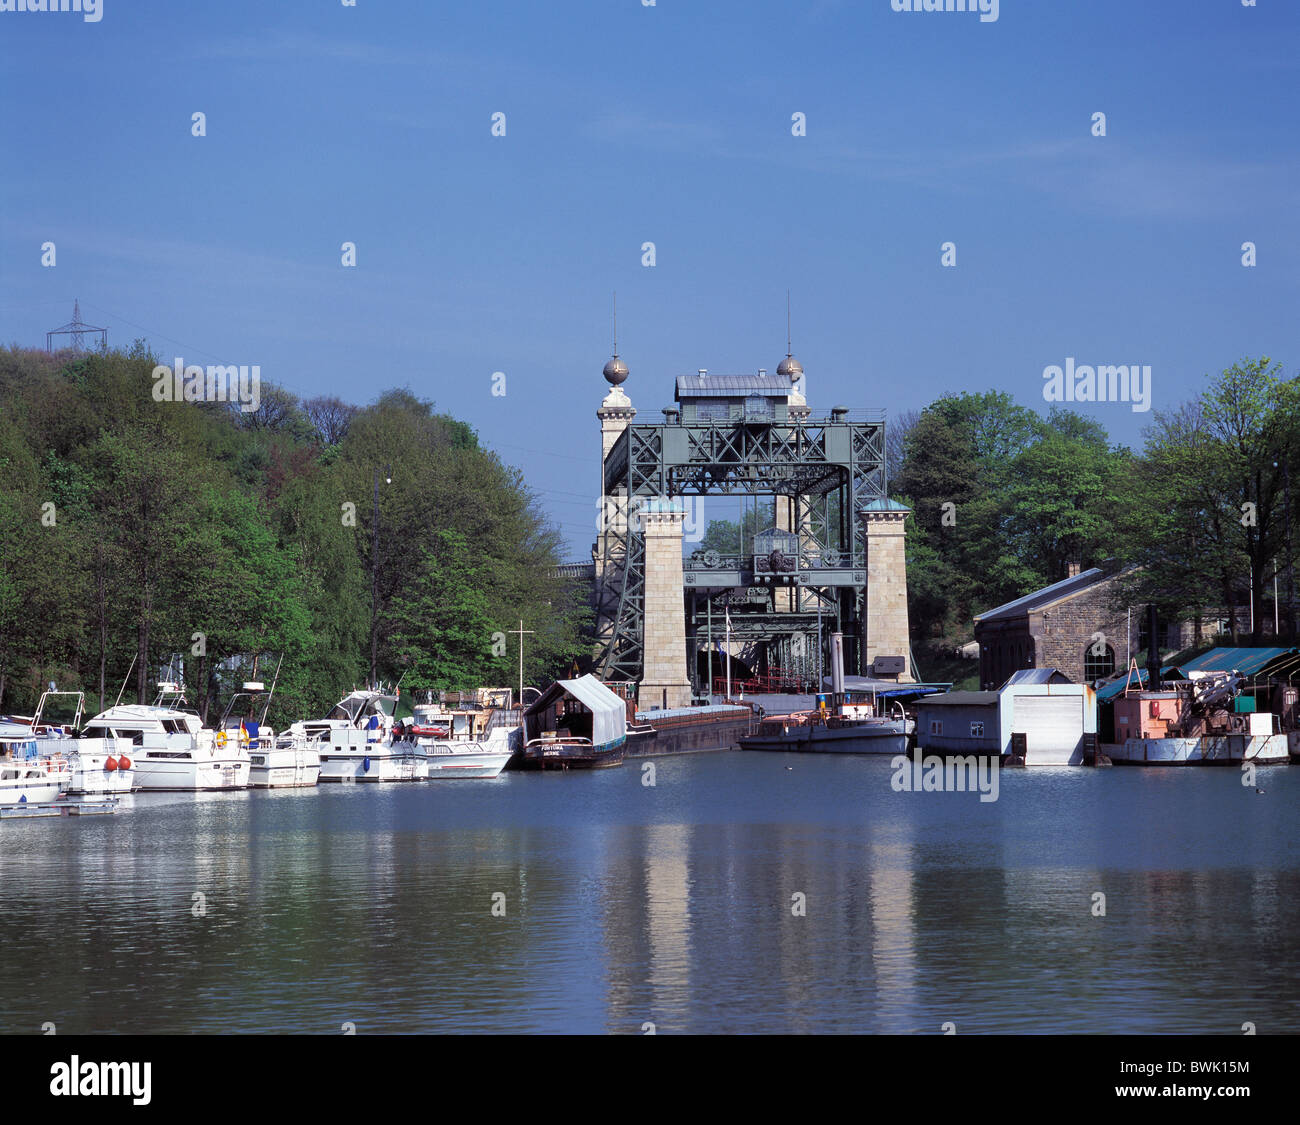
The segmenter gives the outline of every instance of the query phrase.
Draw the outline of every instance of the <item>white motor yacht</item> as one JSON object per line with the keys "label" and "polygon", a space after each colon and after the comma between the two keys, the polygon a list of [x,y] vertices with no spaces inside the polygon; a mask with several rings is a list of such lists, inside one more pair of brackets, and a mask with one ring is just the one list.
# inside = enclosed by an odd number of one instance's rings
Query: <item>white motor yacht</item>
{"label": "white motor yacht", "polygon": [[[232,697],[218,725],[218,732],[225,735],[228,744],[232,740],[248,748],[250,759],[250,786],[255,788],[310,787],[317,785],[321,768],[320,737],[288,732],[277,735],[265,722],[271,698],[260,681],[244,682],[242,691]],[[260,717],[254,718],[261,704]]]}
{"label": "white motor yacht", "polygon": [[182,684],[165,680],[158,685],[158,694],[152,705],[116,705],[88,720],[83,731],[84,737],[130,739],[134,752],[130,755],[137,784],[143,790],[198,791],[245,788],[249,785],[250,759],[248,745],[223,733],[204,728],[197,713],[187,706]]}
{"label": "white motor yacht", "polygon": [[426,748],[412,738],[403,737],[395,727],[393,717],[398,697],[395,693],[374,689],[354,690],[338,702],[324,719],[302,721],[292,724],[286,733],[292,737],[319,739],[320,769],[319,780],[323,782],[382,782],[423,780],[428,777]]}
{"label": "white motor yacht", "polygon": [[67,776],[66,763],[62,770],[52,772],[47,761],[43,761],[38,743],[31,730],[22,724],[7,723],[0,725],[0,806],[41,805],[54,802],[64,790]]}
{"label": "white motor yacht", "polygon": [[70,796],[115,796],[130,792],[138,783],[134,769],[134,745],[130,737],[84,735],[82,728],[84,709],[84,693],[79,691],[57,691],[52,687],[41,696],[32,722],[32,729],[44,757],[65,761],[70,774],[66,791]]}
{"label": "white motor yacht", "polygon": [[468,705],[447,708],[430,702],[416,705],[409,731],[428,756],[428,776],[431,780],[450,778],[493,778],[499,775],[521,744],[517,714],[512,711]]}

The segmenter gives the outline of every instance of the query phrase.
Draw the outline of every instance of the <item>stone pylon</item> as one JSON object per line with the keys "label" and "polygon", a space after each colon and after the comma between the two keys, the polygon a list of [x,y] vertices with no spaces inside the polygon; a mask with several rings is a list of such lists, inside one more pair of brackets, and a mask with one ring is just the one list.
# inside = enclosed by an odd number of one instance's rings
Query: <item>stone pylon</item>
{"label": "stone pylon", "polygon": [[872,661],[878,656],[901,656],[907,661],[906,670],[899,678],[901,682],[912,682],[905,552],[905,521],[911,510],[896,501],[885,499],[874,501],[861,511],[866,554],[866,579],[865,602],[862,623],[862,673],[869,676]]}
{"label": "stone pylon", "polygon": [[640,708],[689,706],[692,693],[687,664],[683,583],[682,542],[685,508],[680,500],[659,497],[644,500],[633,518],[639,519],[645,544],[645,579],[643,637],[643,669],[638,698]]}

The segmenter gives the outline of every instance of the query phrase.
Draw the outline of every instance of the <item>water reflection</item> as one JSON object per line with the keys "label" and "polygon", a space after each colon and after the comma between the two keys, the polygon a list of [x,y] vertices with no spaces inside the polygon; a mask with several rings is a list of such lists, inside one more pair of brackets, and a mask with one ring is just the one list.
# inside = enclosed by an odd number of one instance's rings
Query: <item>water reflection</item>
{"label": "water reflection", "polygon": [[49,1019],[63,1032],[303,1031],[336,1034],[347,1020],[360,1032],[485,1031],[638,1033],[648,1021],[660,1032],[938,1032],[948,1020],[961,1032],[1221,1032],[1298,1030],[1294,936],[1300,926],[1295,808],[1300,771],[1275,772],[1267,799],[1248,803],[1214,771],[1176,776],[1120,770],[1006,777],[995,805],[956,794],[892,794],[885,763],[798,759],[790,772],[780,756],[728,754],[664,762],[656,793],[641,788],[636,773],[505,777],[492,782],[227,794],[137,796],[115,817],[6,822],[1,829],[0,916],[9,956],[0,964],[1,1030],[35,1033]]}

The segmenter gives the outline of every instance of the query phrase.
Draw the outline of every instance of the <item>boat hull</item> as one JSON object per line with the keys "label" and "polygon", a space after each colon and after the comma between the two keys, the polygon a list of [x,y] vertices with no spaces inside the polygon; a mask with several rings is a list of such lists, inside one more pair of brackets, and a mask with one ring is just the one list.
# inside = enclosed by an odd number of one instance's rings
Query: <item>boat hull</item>
{"label": "boat hull", "polygon": [[366,751],[322,752],[319,776],[320,783],[376,783],[426,780],[429,775],[426,755],[422,752],[394,752],[393,747],[377,746]]}
{"label": "boat hull", "polygon": [[320,754],[314,750],[290,748],[274,748],[267,750],[254,750],[250,756],[250,788],[280,788],[313,787],[318,784],[321,768]]}
{"label": "boat hull", "polygon": [[[51,753],[60,755],[67,761],[70,774],[66,791],[71,796],[121,796],[140,786],[134,774],[135,747],[130,739],[69,738],[51,737],[40,739],[40,745]],[[117,765],[124,758],[132,764],[132,768],[124,769]],[[110,757],[115,762],[115,768],[111,770],[107,768]]]}
{"label": "boat hull", "polygon": [[519,768],[529,770],[586,770],[610,768],[622,765],[626,756],[626,739],[620,739],[615,745],[599,747],[572,745],[547,746],[543,744],[526,747]]}
{"label": "boat hull", "polygon": [[0,780],[0,807],[46,804],[54,802],[58,797],[61,791],[59,783],[46,777],[25,778]]}
{"label": "boat hull", "polygon": [[430,780],[462,778],[495,778],[502,772],[513,755],[511,751],[471,750],[456,750],[442,753],[434,749],[429,751],[428,764],[428,776]]}
{"label": "boat hull", "polygon": [[638,713],[638,725],[628,728],[627,757],[636,758],[677,754],[733,750],[738,747],[741,739],[749,734],[753,723],[753,713],[749,708],[718,706],[713,708],[692,708],[661,712],[652,711]]}
{"label": "boat hull", "polygon": [[1289,759],[1287,734],[1260,735],[1229,734],[1194,738],[1129,739],[1123,743],[1103,745],[1101,749],[1114,765],[1159,766],[1235,766],[1248,762],[1264,765],[1286,763]]}
{"label": "boat hull", "polygon": [[249,783],[249,759],[245,756],[234,757],[220,756],[196,756],[192,758],[151,758],[144,754],[133,760],[132,772],[140,790],[147,792],[235,790],[246,789]]}
{"label": "boat hull", "polygon": [[821,726],[792,726],[782,734],[743,736],[739,741],[742,749],[781,752],[797,752],[895,756],[907,753],[908,733],[903,723],[881,723],[878,728],[865,728],[858,726],[829,727]]}

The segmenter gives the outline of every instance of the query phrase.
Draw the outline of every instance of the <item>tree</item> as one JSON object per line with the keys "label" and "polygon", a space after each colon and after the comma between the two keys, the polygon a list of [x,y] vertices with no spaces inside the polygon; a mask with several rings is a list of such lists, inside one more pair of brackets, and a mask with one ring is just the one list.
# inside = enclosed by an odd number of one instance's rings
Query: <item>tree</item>
{"label": "tree", "polygon": [[392,638],[396,654],[410,672],[406,681],[413,689],[467,689],[506,678],[504,654],[493,642],[495,629],[487,588],[491,582],[490,571],[481,558],[476,557],[463,533],[442,529],[434,534],[432,544],[423,550],[418,574],[394,600],[395,624]]}

